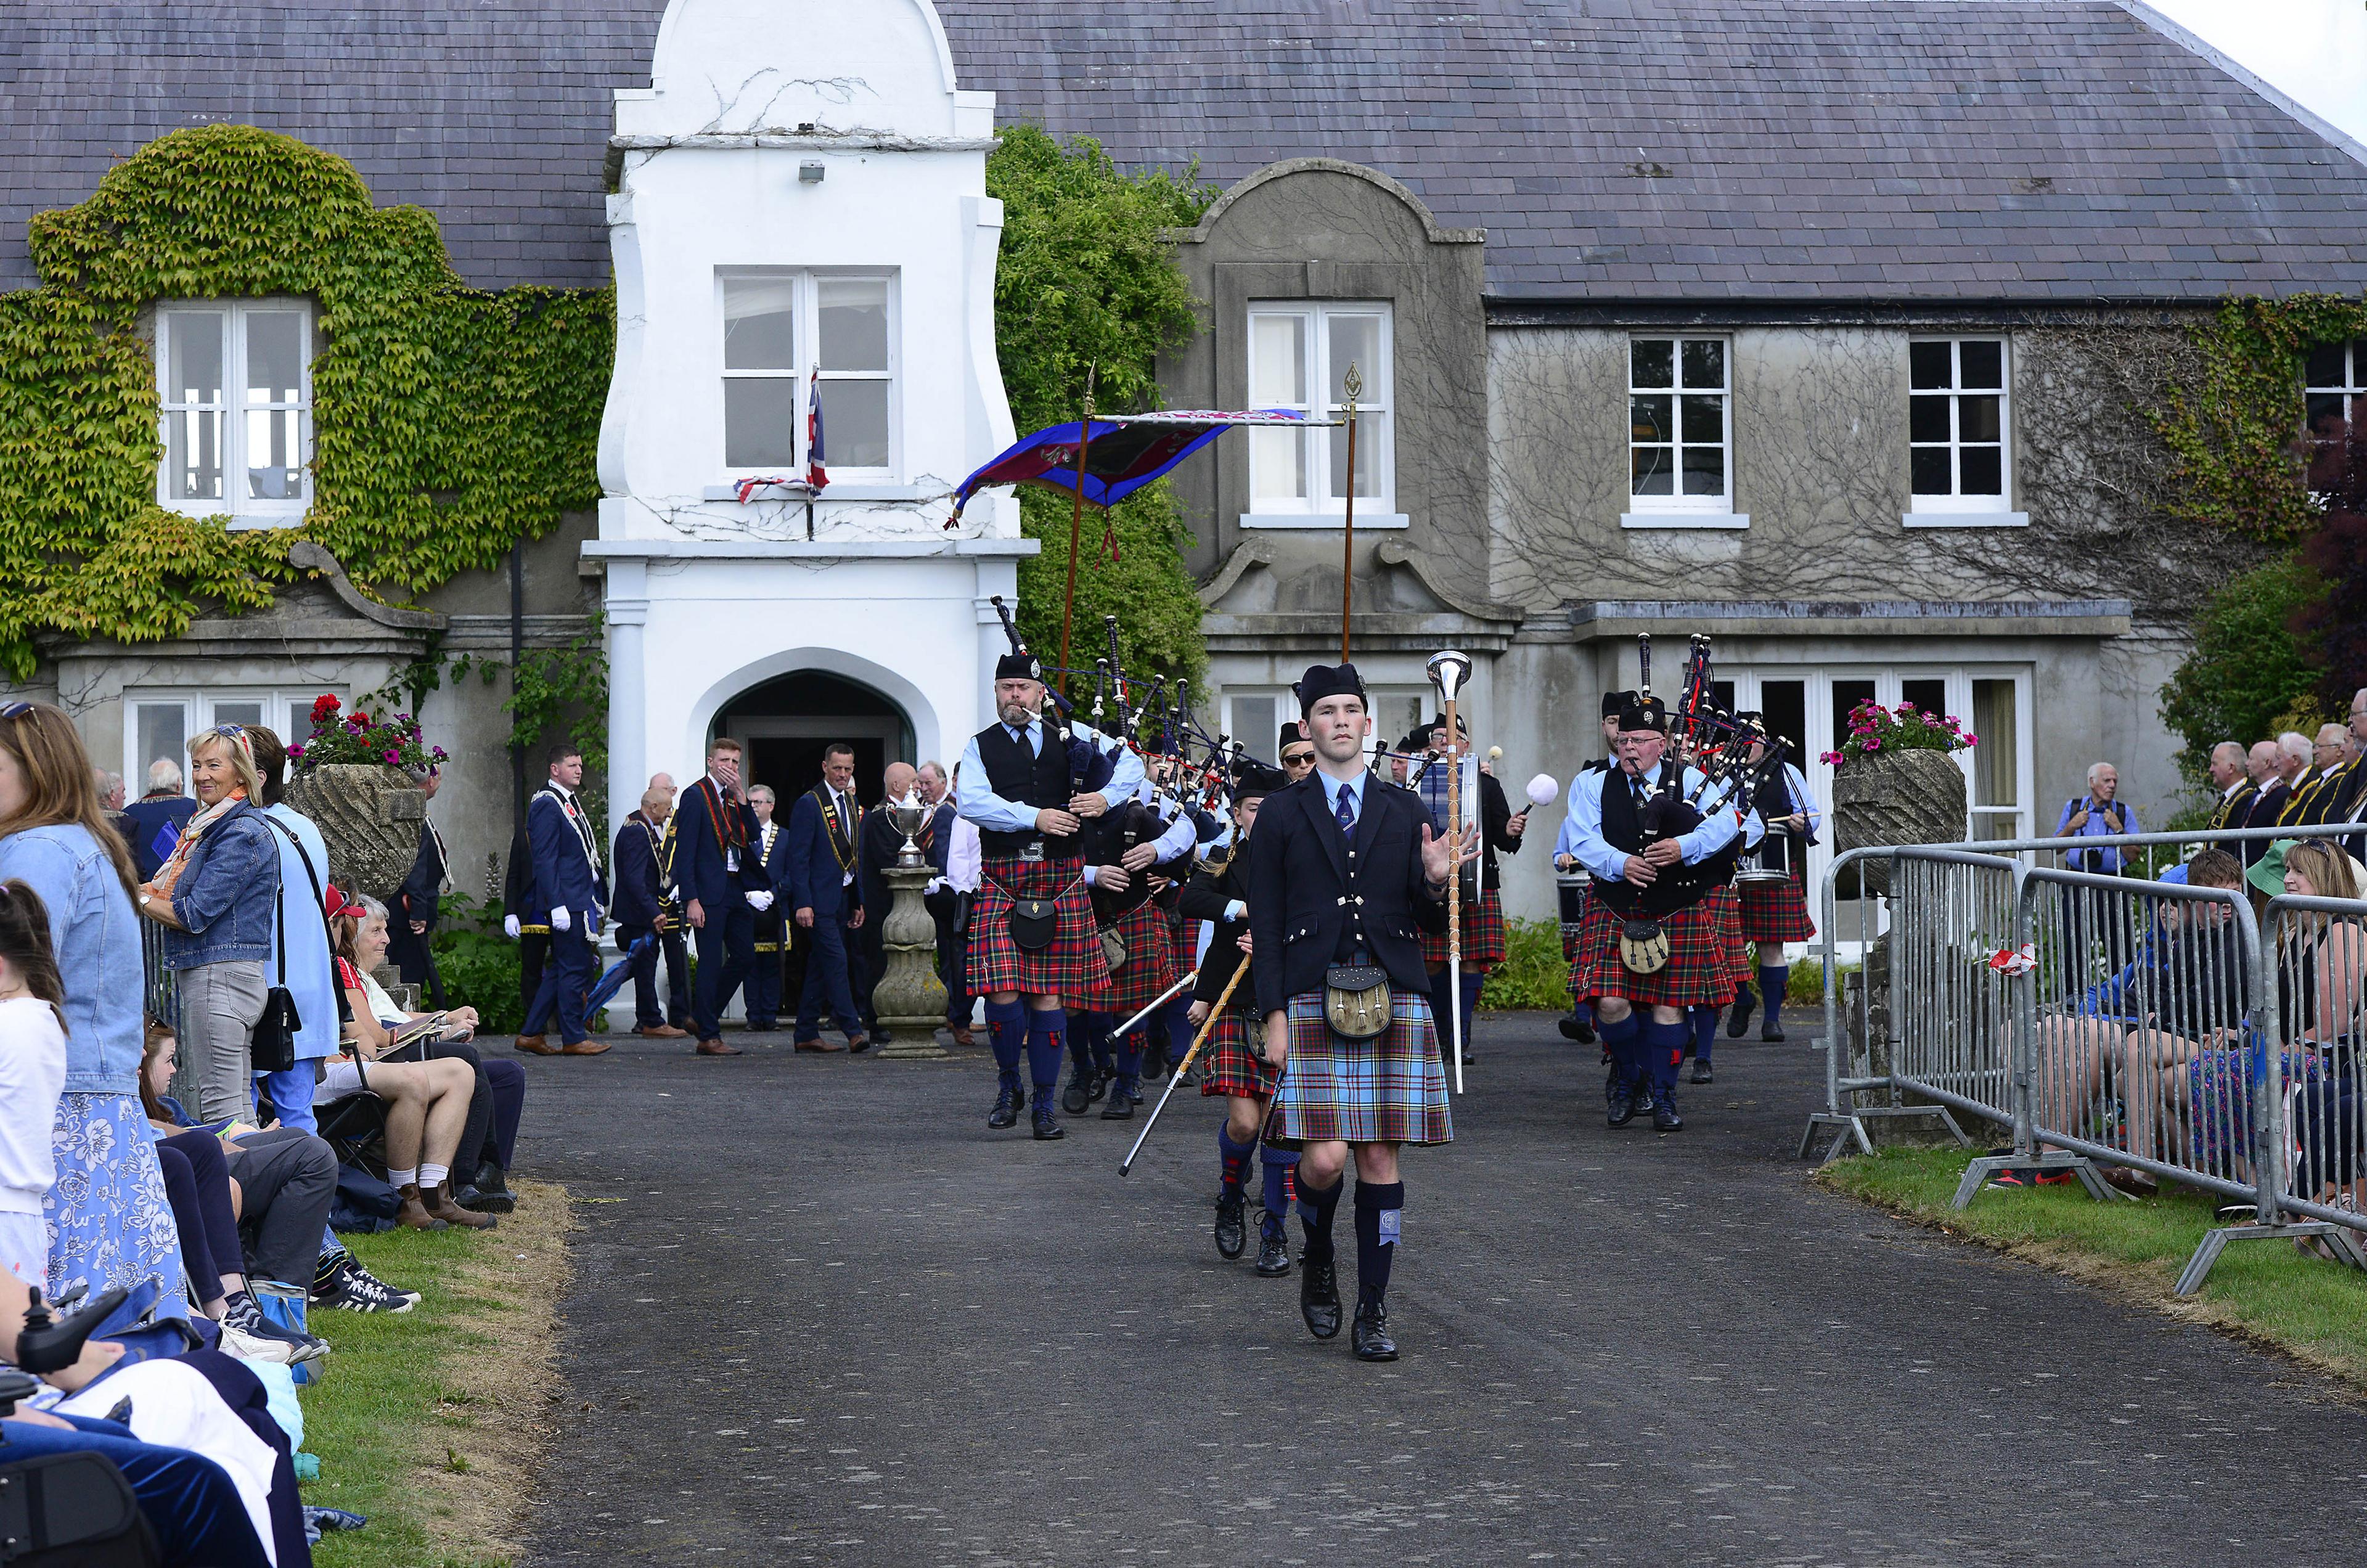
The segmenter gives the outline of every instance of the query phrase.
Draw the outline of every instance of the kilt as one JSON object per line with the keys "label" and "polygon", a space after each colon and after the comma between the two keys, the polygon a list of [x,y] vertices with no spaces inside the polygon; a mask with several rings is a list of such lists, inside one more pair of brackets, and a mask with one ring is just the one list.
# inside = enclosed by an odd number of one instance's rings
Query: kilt
{"label": "kilt", "polygon": [[[1461,933],[1460,961],[1485,969],[1502,964],[1506,953],[1506,930],[1499,889],[1486,889],[1477,901],[1463,900],[1459,908]],[[1426,963],[1444,964],[1448,958],[1447,933],[1417,929]]]}
{"label": "kilt", "polygon": [[1289,1052],[1274,1103],[1284,1136],[1295,1142],[1444,1144],[1453,1138],[1444,1077],[1435,1041],[1429,997],[1392,986],[1392,1023],[1379,1035],[1368,1041],[1344,1041],[1331,1031],[1324,1016],[1322,991],[1311,991],[1291,998],[1288,1004]]}
{"label": "kilt", "polygon": [[1654,975],[1636,976],[1622,964],[1617,949],[1622,919],[1601,900],[1590,900],[1578,940],[1579,953],[1571,967],[1571,990],[1579,999],[1590,1002],[1607,995],[1624,998],[1633,1003],[1682,1007],[1701,1004],[1725,1004],[1732,999],[1734,989],[1727,953],[1707,898],[1663,919],[1671,949],[1668,962]]}
{"label": "kilt", "polygon": [[1113,1022],[1122,1022],[1153,1001],[1181,976],[1164,910],[1148,901],[1119,919],[1116,928],[1129,954],[1126,963],[1109,977],[1109,998],[1099,1006],[1114,1015]]}
{"label": "kilt", "polygon": [[[968,936],[968,989],[979,996],[1011,990],[1025,996],[1059,995],[1065,1008],[1086,1010],[1103,1008],[1109,987],[1088,890],[1082,880],[1082,858],[1036,862],[995,856],[985,861],[980,886],[974,901]],[[1045,948],[1033,953],[1021,950],[1009,932],[1008,917],[1016,897],[1057,897],[1055,937]]]}
{"label": "kilt", "polygon": [[1199,1089],[1203,1097],[1224,1096],[1271,1099],[1276,1089],[1276,1072],[1252,1056],[1248,1047],[1251,1021],[1249,1010],[1229,1005],[1214,1017],[1201,1056],[1207,1071]]}
{"label": "kilt", "polygon": [[1748,882],[1737,884],[1742,933],[1750,942],[1773,943],[1813,941],[1818,933],[1807,906],[1805,880],[1789,876],[1781,882]]}
{"label": "kilt", "polygon": [[1738,985],[1751,976],[1747,946],[1741,929],[1738,902],[1732,884],[1714,887],[1703,901],[1714,913],[1727,974],[1734,984]]}

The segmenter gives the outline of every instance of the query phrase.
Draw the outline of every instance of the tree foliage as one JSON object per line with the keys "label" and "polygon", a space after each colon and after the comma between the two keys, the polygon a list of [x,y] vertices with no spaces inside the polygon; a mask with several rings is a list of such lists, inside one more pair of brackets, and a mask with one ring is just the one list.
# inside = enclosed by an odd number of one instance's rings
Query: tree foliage
{"label": "tree foliage", "polygon": [[2161,714],[2167,725],[2186,741],[2179,764],[2190,778],[2201,778],[2213,746],[2225,739],[2249,744],[2290,725],[2297,712],[2313,711],[2322,671],[2304,657],[2291,628],[2296,615],[2315,606],[2323,587],[2315,570],[2296,555],[2290,555],[2233,580],[2209,600],[2196,625],[2193,649],[2162,690]]}

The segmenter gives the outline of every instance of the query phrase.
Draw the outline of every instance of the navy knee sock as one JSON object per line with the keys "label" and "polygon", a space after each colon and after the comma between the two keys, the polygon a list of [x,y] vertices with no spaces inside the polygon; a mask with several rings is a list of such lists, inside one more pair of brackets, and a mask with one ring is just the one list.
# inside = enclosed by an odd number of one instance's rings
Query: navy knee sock
{"label": "navy knee sock", "polygon": [[1688,1009],[1691,1039],[1693,1054],[1701,1064],[1710,1063],[1721,1010],[1711,1005],[1694,1005]]}
{"label": "navy knee sock", "polygon": [[1066,1024],[1066,1053],[1073,1077],[1081,1079],[1091,1077],[1093,1069],[1090,1014],[1081,1010],[1070,1010],[1063,1013]]}
{"label": "navy knee sock", "polygon": [[1333,1217],[1341,1197],[1345,1179],[1344,1174],[1327,1189],[1316,1190],[1300,1183],[1297,1206],[1307,1241],[1307,1258],[1309,1262],[1331,1262],[1334,1255],[1331,1231]]}
{"label": "navy knee sock", "polygon": [[1022,1055],[1026,1044],[1027,1010],[1021,1001],[1015,999],[1002,1004],[990,1001],[985,1005],[990,1044],[1003,1077],[1016,1084]]}
{"label": "navy knee sock", "polygon": [[1760,987],[1764,1008],[1764,1026],[1780,1028],[1780,1010],[1788,981],[1789,965],[1762,965],[1759,967]]}
{"label": "navy knee sock", "polygon": [[1167,1030],[1170,1065],[1180,1063],[1190,1048],[1195,1032],[1188,1016],[1191,999],[1188,992],[1172,1000],[1162,1009],[1157,1019]]}
{"label": "navy knee sock", "polygon": [[1633,1010],[1617,1021],[1602,1021],[1597,1025],[1602,1042],[1612,1057],[1614,1070],[1622,1083],[1632,1084],[1640,1074],[1644,1064],[1639,1044],[1640,1021]]}
{"label": "navy knee sock", "polygon": [[1690,1033],[1690,1024],[1681,1020],[1673,1024],[1652,1021],[1643,1023],[1640,1032],[1640,1053],[1655,1097],[1672,1093],[1678,1080],[1678,1070]]}
{"label": "navy knee sock", "polygon": [[1385,1295],[1399,1233],[1405,1189],[1402,1181],[1382,1184],[1359,1179],[1355,1196],[1359,1291],[1360,1300],[1378,1301]]}
{"label": "navy knee sock", "polygon": [[1091,1058],[1096,1068],[1106,1074],[1115,1070],[1111,1026],[1116,1021],[1110,1012],[1095,1010],[1082,1015],[1088,1037]]}
{"label": "navy knee sock", "polygon": [[1030,1010],[1026,1041],[1031,1079],[1039,1095],[1057,1089],[1066,1035],[1066,1014],[1060,1010]]}
{"label": "navy knee sock", "polygon": [[1219,1122],[1218,1134],[1223,1189],[1228,1195],[1240,1192],[1244,1187],[1247,1164],[1257,1145],[1255,1138],[1246,1143],[1236,1141],[1230,1131],[1229,1122]]}
{"label": "navy knee sock", "polygon": [[1263,1202],[1264,1213],[1261,1228],[1269,1235],[1279,1236],[1289,1211],[1292,1198],[1292,1179],[1299,1156],[1296,1151],[1276,1150],[1269,1144],[1262,1151],[1262,1169],[1263,1181]]}
{"label": "navy knee sock", "polygon": [[1461,1038],[1467,1049],[1473,1037],[1473,1029],[1478,995],[1484,981],[1484,976],[1474,973],[1467,973],[1462,976],[1460,1008]]}
{"label": "navy knee sock", "polygon": [[1138,1029],[1125,1033],[1106,1036],[1107,1054],[1116,1074],[1123,1082],[1131,1085],[1139,1074],[1141,1036]]}

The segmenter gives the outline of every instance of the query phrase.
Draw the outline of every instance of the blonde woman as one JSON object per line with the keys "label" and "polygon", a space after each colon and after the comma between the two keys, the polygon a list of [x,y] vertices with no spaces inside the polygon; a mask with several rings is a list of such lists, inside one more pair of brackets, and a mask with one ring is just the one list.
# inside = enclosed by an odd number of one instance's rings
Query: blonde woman
{"label": "blonde woman", "polygon": [[[2300,912],[2274,962],[2285,978],[2285,1033],[2316,1059],[2317,1070],[2295,1097],[2293,1131],[2300,1150],[2293,1187],[2301,1195],[2354,1209],[2367,1201],[2367,1110],[2357,1095],[2361,1052],[2367,1047],[2367,931],[2359,919],[2325,912]],[[2352,861],[2335,843],[2309,840],[2284,848],[2282,888],[2290,896],[2357,900],[2361,896]],[[2331,1258],[2333,1251],[2321,1241],[2305,1249]]]}
{"label": "blonde woman", "polygon": [[190,786],[199,807],[184,827],[171,855],[136,896],[140,913],[165,929],[163,965],[178,976],[181,1007],[180,1097],[202,1122],[253,1119],[251,1035],[266,1004],[279,876],[277,846],[257,804],[262,791],[246,728],[229,723],[203,732],[189,740]]}

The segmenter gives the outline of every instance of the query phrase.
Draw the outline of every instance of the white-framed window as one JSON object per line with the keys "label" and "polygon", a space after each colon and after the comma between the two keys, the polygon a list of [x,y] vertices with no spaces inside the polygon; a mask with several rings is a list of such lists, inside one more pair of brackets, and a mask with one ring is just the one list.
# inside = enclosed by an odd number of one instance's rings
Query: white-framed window
{"label": "white-framed window", "polygon": [[[1315,419],[1344,419],[1347,378],[1352,364],[1358,375],[1354,491],[1360,526],[1373,514],[1376,524],[1393,513],[1392,315],[1387,302],[1252,303],[1248,321],[1249,397],[1252,408],[1297,411]],[[1250,431],[1251,510],[1256,518],[1328,518],[1343,514],[1349,489],[1348,430],[1342,427],[1260,428]]]}
{"label": "white-framed window", "polygon": [[155,370],[160,398],[163,457],[156,492],[161,505],[197,516],[221,515],[264,524],[300,520],[310,502],[312,328],[311,306],[299,299],[173,302],[158,307],[155,322]]}
{"label": "white-framed window", "polygon": [[2003,338],[1916,339],[1909,344],[1909,424],[1911,506],[1916,513],[2005,513],[2010,506],[2008,349]]}
{"label": "white-framed window", "polygon": [[1630,343],[1631,505],[1634,512],[1731,513],[1731,347],[1723,337],[1635,337]]}
{"label": "white-framed window", "polygon": [[896,447],[896,293],[893,275],[762,268],[719,268],[716,284],[721,320],[722,467],[733,478],[766,474],[802,479],[809,460],[809,406],[818,385],[822,424],[822,461],[834,478],[843,471],[884,478],[894,474]]}
{"label": "white-framed window", "polygon": [[334,684],[266,687],[134,689],[124,694],[124,774],[128,799],[137,799],[147,791],[150,766],[159,759],[172,761],[186,782],[187,767],[187,743],[192,736],[220,725],[268,726],[289,745],[301,745],[311,733],[311,710],[317,697],[325,693],[338,697],[342,710],[348,694],[345,685]]}
{"label": "white-framed window", "polygon": [[2331,492],[2339,483],[2344,445],[2349,429],[2367,424],[2367,336],[2350,342],[2321,344],[2308,351],[2305,367],[2306,435],[2310,445],[2308,487],[2313,492],[2323,495]]}

